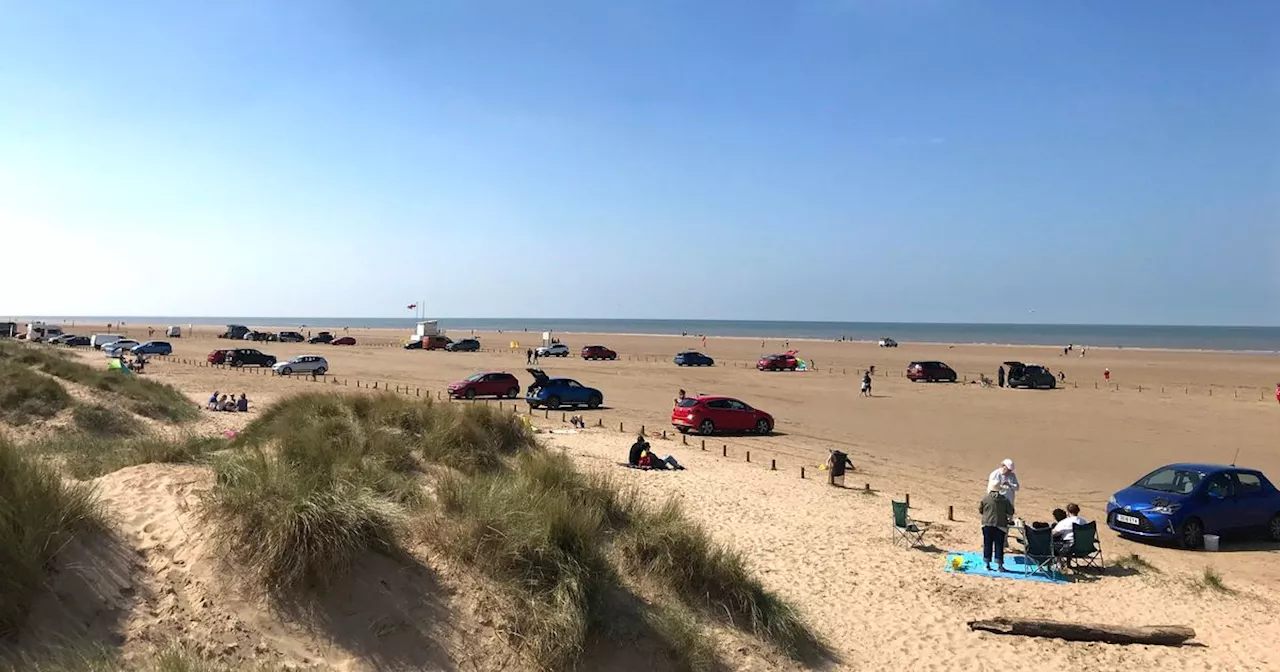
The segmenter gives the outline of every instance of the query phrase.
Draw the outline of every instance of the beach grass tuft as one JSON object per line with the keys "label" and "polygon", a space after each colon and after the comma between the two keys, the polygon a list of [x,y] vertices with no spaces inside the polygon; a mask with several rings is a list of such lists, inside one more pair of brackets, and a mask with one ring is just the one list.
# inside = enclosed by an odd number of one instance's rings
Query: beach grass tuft
{"label": "beach grass tuft", "polygon": [[1223,594],[1233,594],[1237,591],[1226,585],[1222,576],[1217,570],[1210,566],[1206,566],[1203,571],[1198,584],[1204,588]]}
{"label": "beach grass tuft", "polygon": [[1127,569],[1136,572],[1140,572],[1161,573],[1158,567],[1151,563],[1142,556],[1135,553],[1120,557],[1111,563],[1118,568]]}
{"label": "beach grass tuft", "polygon": [[14,359],[0,360],[0,417],[13,425],[24,425],[37,418],[47,419],[52,417],[72,404],[71,396],[58,381],[41,375],[22,363]]}
{"label": "beach grass tuft", "polygon": [[74,407],[72,416],[76,426],[82,432],[95,436],[112,437],[131,436],[140,433],[142,428],[139,422],[130,415],[119,410],[107,408],[96,404],[81,404]]}
{"label": "beach grass tuft", "polygon": [[80,480],[95,478],[133,465],[156,463],[190,463],[200,461],[207,454],[227,447],[230,443],[225,438],[190,435],[171,438],[152,435],[117,437],[80,433],[70,433],[51,436],[33,442],[30,447],[35,453],[59,457],[68,474]]}
{"label": "beach grass tuft", "polygon": [[93,489],[82,485],[65,483],[55,469],[0,436],[0,639],[13,635],[21,626],[36,596],[44,589],[47,573],[57,554],[76,536],[104,528],[102,510]]}

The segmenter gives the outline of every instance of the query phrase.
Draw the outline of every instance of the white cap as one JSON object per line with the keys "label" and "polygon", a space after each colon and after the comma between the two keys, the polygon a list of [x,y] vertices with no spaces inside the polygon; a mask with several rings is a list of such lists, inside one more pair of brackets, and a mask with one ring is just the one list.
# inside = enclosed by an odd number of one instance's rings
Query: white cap
{"label": "white cap", "polygon": [[1015,467],[1014,463],[1012,459],[1005,459],[1002,463],[1004,467],[1005,467],[1010,471],[1014,471]]}

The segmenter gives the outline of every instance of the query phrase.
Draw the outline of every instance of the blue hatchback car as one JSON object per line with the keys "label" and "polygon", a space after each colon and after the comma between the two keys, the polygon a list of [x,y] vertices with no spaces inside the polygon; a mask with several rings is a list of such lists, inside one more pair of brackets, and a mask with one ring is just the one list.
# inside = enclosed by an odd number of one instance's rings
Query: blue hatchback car
{"label": "blue hatchback car", "polygon": [[598,389],[587,387],[574,380],[566,378],[550,378],[540,369],[528,367],[527,371],[534,377],[534,383],[527,389],[526,400],[531,409],[544,406],[549,409],[555,409],[565,406],[584,406],[594,409],[602,405],[604,396]]}
{"label": "blue hatchback car", "polygon": [[1125,536],[1175,540],[1184,548],[1196,548],[1202,545],[1204,533],[1219,534],[1233,532],[1263,532],[1270,541],[1280,542],[1280,492],[1260,471],[1233,466],[1181,463],[1164,466],[1144,476],[1131,486],[1116,493],[1109,500],[1106,511],[1108,527]]}
{"label": "blue hatchback car", "polygon": [[674,359],[674,363],[679,366],[713,366],[714,362],[713,358],[697,351],[685,351],[677,354]]}
{"label": "blue hatchback car", "polygon": [[172,347],[170,343],[161,341],[148,341],[132,347],[130,350],[134,355],[159,355],[166,356],[172,354]]}

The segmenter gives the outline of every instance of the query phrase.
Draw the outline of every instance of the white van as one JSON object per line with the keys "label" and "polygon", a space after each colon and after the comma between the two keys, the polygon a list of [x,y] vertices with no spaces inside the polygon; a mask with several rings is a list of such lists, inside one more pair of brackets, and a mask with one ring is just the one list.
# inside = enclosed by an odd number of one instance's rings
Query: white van
{"label": "white van", "polygon": [[169,338],[181,338],[181,328],[178,326],[169,326],[166,332],[166,336]]}
{"label": "white van", "polygon": [[91,336],[90,345],[95,349],[101,349],[103,346],[123,339],[123,336],[118,334],[95,334]]}
{"label": "white van", "polygon": [[59,326],[50,325],[41,321],[35,321],[28,323],[27,328],[26,337],[29,342],[38,342],[45,341],[64,334]]}

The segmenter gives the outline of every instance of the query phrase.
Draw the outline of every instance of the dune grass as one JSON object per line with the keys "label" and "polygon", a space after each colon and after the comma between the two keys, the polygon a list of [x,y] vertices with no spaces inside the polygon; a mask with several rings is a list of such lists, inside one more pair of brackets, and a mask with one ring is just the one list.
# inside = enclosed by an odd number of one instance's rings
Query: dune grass
{"label": "dune grass", "polygon": [[49,419],[72,404],[71,397],[60,383],[50,378],[39,374],[15,359],[0,360],[0,418],[14,425],[24,425],[37,418]]}
{"label": "dune grass", "polygon": [[77,428],[84,433],[96,436],[112,437],[131,436],[141,433],[143,428],[139,422],[130,415],[119,410],[107,408],[96,404],[81,404],[74,407],[72,416]]}
{"label": "dune grass", "polygon": [[114,437],[80,433],[70,433],[47,437],[33,442],[28,448],[35,453],[60,457],[63,468],[69,475],[82,480],[94,478],[134,465],[154,463],[188,463],[200,461],[206,454],[228,447],[230,442],[224,438],[189,435],[173,438],[150,435],[130,437]]}
{"label": "dune grass", "polygon": [[1230,595],[1236,592],[1234,589],[1226,585],[1221,575],[1217,570],[1210,566],[1206,566],[1201,576],[1197,582],[1199,587],[1223,594]]}
{"label": "dune grass", "polygon": [[127,662],[122,659],[117,651],[104,647],[91,646],[48,648],[37,653],[25,653],[8,661],[0,660],[0,672],[220,672],[265,671],[275,669],[265,664],[234,664],[210,659],[192,648],[178,643],[172,643],[155,650],[146,655],[137,656]]}
{"label": "dune grass", "polygon": [[718,657],[711,641],[693,613],[686,609],[673,605],[656,605],[645,613],[644,617],[646,622],[662,641],[666,652],[674,664],[675,668],[683,672],[713,672],[724,668]]}
{"label": "dune grass", "polygon": [[143,377],[105,369],[105,362],[100,369],[72,358],[61,351],[44,346],[0,343],[0,366],[5,360],[39,369],[52,376],[123,398],[125,408],[142,416],[174,424],[193,420],[199,416],[199,408],[183,394],[173,387]]}
{"label": "dune grass", "polygon": [[61,476],[50,466],[32,457],[4,438],[0,436],[0,639],[12,635],[22,625],[34,599],[44,587],[46,575],[55,557],[76,535],[101,529],[103,525],[102,510],[91,488],[64,483]]}
{"label": "dune grass", "polygon": [[1139,554],[1133,553],[1111,561],[1114,566],[1140,573],[1146,572],[1155,573],[1160,573],[1160,569]]}

